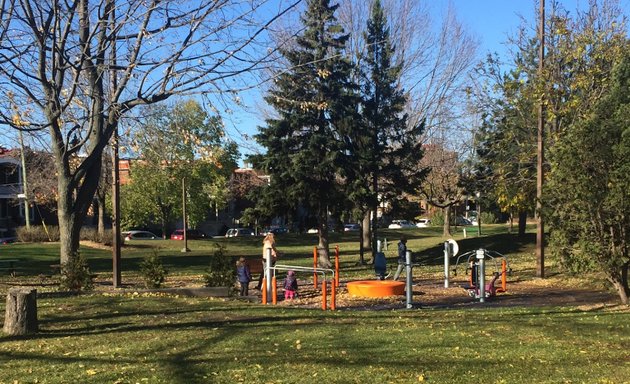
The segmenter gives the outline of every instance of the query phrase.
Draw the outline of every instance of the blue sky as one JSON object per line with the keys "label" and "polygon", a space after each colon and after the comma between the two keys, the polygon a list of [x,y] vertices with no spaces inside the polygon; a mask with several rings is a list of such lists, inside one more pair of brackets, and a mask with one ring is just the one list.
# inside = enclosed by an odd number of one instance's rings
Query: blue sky
{"label": "blue sky", "polygon": [[[459,18],[469,29],[473,33],[479,37],[482,49],[480,53],[484,54],[490,51],[504,52],[504,44],[508,35],[516,32],[522,16],[533,26],[539,5],[537,0],[451,0]],[[572,11],[588,7],[588,0],[559,0],[566,10]],[[447,8],[449,1],[445,0],[433,0],[431,5],[437,16]],[[630,15],[630,0],[619,0],[620,5],[626,15]],[[549,8],[552,0],[546,0],[546,4]]]}
{"label": "blue sky", "polygon": [[[480,42],[478,54],[480,59],[490,52],[495,52],[504,57],[508,50],[506,43],[508,36],[513,36],[517,31],[522,19],[526,20],[533,30],[536,26],[535,22],[540,2],[536,0],[415,0],[417,1],[426,1],[433,16],[434,23],[440,21],[452,3],[458,18],[470,33],[474,35]],[[251,153],[253,146],[242,139],[242,133],[252,135],[256,133],[256,126],[262,123],[257,117],[258,109],[254,107],[251,114],[244,112],[225,121],[231,137],[242,145],[242,153]],[[588,6],[588,0],[560,0],[561,4],[569,11],[584,9]],[[626,15],[630,15],[630,0],[619,0],[620,4]],[[546,0],[548,10],[552,0]]]}
{"label": "blue sky", "polygon": [[[438,21],[448,8],[449,3],[453,5],[458,17],[470,32],[478,38],[480,43],[479,55],[480,59],[488,52],[506,53],[505,43],[508,36],[515,33],[522,17],[533,26],[538,5],[536,0],[416,0],[420,1],[427,1],[434,16],[434,21]],[[260,102],[260,98],[254,98],[244,95],[243,99],[248,106],[247,110],[237,111],[224,117],[229,136],[242,146],[241,153],[249,153],[255,148],[251,144],[253,140],[244,139],[243,135],[251,136],[256,133],[258,125],[262,122],[259,109],[254,103]],[[566,9],[575,11],[576,7],[583,8],[588,5],[588,0],[560,0]],[[7,132],[8,127],[0,127],[0,145],[12,147],[13,144],[9,138],[15,136],[13,132]],[[626,15],[630,15],[630,0],[618,0]],[[547,0],[548,4],[553,0]]]}

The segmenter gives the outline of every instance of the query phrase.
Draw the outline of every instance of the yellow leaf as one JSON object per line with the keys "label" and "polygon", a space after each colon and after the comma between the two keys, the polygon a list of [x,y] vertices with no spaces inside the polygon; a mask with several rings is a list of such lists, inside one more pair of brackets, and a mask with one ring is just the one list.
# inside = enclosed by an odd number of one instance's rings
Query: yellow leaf
{"label": "yellow leaf", "polygon": [[92,376],[97,374],[97,371],[93,369],[89,369],[86,371],[87,375],[88,375]]}

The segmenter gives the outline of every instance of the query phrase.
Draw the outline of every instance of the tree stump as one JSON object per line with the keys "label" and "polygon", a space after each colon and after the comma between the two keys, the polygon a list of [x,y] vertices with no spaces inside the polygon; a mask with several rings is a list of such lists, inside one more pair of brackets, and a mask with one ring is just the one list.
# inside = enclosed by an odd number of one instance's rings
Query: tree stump
{"label": "tree stump", "polygon": [[9,335],[22,335],[38,333],[37,303],[37,290],[35,289],[20,287],[10,288],[7,295],[5,317],[3,331]]}

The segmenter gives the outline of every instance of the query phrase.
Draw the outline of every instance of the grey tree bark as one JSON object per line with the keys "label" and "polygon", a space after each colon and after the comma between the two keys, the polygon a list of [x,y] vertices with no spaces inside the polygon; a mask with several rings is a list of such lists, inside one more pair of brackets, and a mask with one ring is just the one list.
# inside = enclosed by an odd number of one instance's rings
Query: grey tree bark
{"label": "grey tree bark", "polygon": [[19,287],[10,288],[7,294],[5,316],[3,332],[11,336],[33,334],[38,332],[37,301],[37,289]]}

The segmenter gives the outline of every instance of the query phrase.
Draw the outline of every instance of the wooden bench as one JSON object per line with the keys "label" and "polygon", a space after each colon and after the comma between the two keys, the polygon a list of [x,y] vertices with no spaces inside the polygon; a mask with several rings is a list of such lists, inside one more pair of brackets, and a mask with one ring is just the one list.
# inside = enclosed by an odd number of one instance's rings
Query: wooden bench
{"label": "wooden bench", "polygon": [[16,272],[16,267],[19,261],[20,260],[14,259],[0,259],[0,270],[4,270],[8,271],[10,275],[14,277]]}

